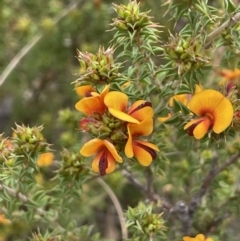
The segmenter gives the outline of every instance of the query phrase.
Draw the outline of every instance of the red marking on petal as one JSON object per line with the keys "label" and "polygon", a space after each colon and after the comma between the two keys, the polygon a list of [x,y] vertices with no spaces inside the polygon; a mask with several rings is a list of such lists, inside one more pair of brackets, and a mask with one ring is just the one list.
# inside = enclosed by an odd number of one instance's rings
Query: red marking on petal
{"label": "red marking on petal", "polygon": [[235,84],[232,82],[231,82],[227,84],[226,89],[226,95],[228,95],[231,90],[235,87]]}
{"label": "red marking on petal", "polygon": [[193,133],[195,128],[201,121],[198,122],[192,125],[188,128],[188,134],[189,136],[193,136]]}
{"label": "red marking on petal", "polygon": [[108,151],[104,151],[99,161],[99,171],[101,176],[104,176],[106,174],[106,170],[108,167],[107,152]]}
{"label": "red marking on petal", "polygon": [[[194,129],[202,122],[206,120],[202,119],[197,122],[191,125],[188,129],[188,135],[190,136],[194,136],[193,131],[194,133]],[[211,123],[208,129],[209,131],[211,129],[213,124],[210,118],[209,118]],[[207,116],[206,118],[208,118]]]}
{"label": "red marking on petal", "polygon": [[152,157],[152,159],[155,159],[157,155],[155,150],[154,150],[148,146],[145,145],[138,142],[135,142],[135,144],[143,149],[149,153]]}
{"label": "red marking on petal", "polygon": [[152,107],[152,106],[151,102],[147,102],[147,101],[143,103],[138,106],[129,113],[130,115],[136,111],[148,106]]}
{"label": "red marking on petal", "polygon": [[92,96],[91,91],[87,91],[85,94],[86,97],[92,97],[93,95]]}

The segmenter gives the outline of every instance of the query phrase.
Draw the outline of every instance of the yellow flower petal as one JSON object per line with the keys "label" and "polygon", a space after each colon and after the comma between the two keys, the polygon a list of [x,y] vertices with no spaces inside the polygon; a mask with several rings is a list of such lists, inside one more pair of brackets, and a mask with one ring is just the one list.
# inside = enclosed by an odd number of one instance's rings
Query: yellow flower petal
{"label": "yellow flower petal", "polygon": [[146,141],[138,140],[137,141],[137,142],[143,145],[145,145],[145,146],[150,148],[158,152],[160,151],[158,147],[156,145]]}
{"label": "yellow flower petal", "polygon": [[112,115],[120,120],[125,121],[131,123],[137,123],[135,124],[139,123],[139,121],[131,116],[119,110],[109,107],[108,109],[109,111]]}
{"label": "yellow flower petal", "polygon": [[10,220],[5,218],[4,214],[0,214],[0,224],[6,225],[11,223],[11,221]]}
{"label": "yellow flower petal", "polygon": [[134,140],[133,143],[133,149],[134,155],[137,159],[141,165],[145,166],[149,166],[154,158],[154,157],[152,154],[154,153],[155,156],[155,151],[159,151],[158,147],[155,145],[151,143],[144,141],[138,140]]}
{"label": "yellow flower petal", "polygon": [[210,238],[205,239],[205,236],[203,234],[199,234],[194,238],[192,238],[188,236],[183,237],[183,240],[186,241],[214,241]]}
{"label": "yellow flower petal", "polygon": [[204,241],[215,241],[211,238],[208,238]]}
{"label": "yellow flower petal", "polygon": [[94,87],[91,85],[86,85],[84,86],[79,86],[75,88],[77,89],[75,89],[77,94],[81,96],[87,96],[89,93],[94,92],[96,91]]}
{"label": "yellow flower petal", "polygon": [[221,77],[222,76],[229,81],[235,80],[236,78],[240,77],[240,69],[236,68],[234,70],[224,69],[223,68],[220,72]]}
{"label": "yellow flower petal", "polygon": [[102,103],[104,103],[104,99],[107,94],[108,93],[110,88],[110,84],[108,85],[106,85],[102,91],[100,95],[100,99]]}
{"label": "yellow flower petal", "polygon": [[194,238],[190,238],[192,237],[185,236],[184,238],[183,236],[183,241],[198,241]]}
{"label": "yellow flower petal", "polygon": [[185,105],[189,104],[188,103],[194,95],[202,91],[202,86],[198,85],[195,85],[195,90],[194,94],[186,94],[174,95],[174,96],[170,98],[169,102],[169,106],[172,107],[173,107],[173,99],[174,99],[184,104]]}
{"label": "yellow flower petal", "polygon": [[52,152],[49,152],[41,154],[37,161],[37,165],[40,167],[46,167],[51,165],[53,161],[54,157],[54,154]]}
{"label": "yellow flower petal", "polygon": [[214,118],[213,131],[218,134],[219,133],[223,132],[231,123],[233,118],[234,112],[233,107],[230,101],[226,98],[224,98],[219,104],[216,108],[214,112]]}
{"label": "yellow flower petal", "polygon": [[208,113],[213,113],[216,108],[221,102],[225,97],[219,92],[214,90],[208,89],[200,92],[193,96],[188,105],[190,110],[194,113],[199,116],[203,116],[205,113],[210,112]]}
{"label": "yellow flower petal", "polygon": [[226,129],[231,123],[233,116],[233,109],[232,105],[229,100],[225,97],[219,92],[214,90],[205,90],[201,92],[193,96],[193,97],[189,103],[189,107],[192,112],[199,116],[207,116],[211,115],[213,118],[213,131],[216,133],[220,133]]}
{"label": "yellow flower petal", "polygon": [[76,109],[81,112],[88,116],[92,116],[95,113],[104,113],[104,112],[106,108],[104,104],[101,100],[99,96],[93,96],[91,97],[86,97],[77,102],[75,106]]}
{"label": "yellow flower petal", "polygon": [[121,157],[118,153],[114,145],[110,142],[106,140],[103,140],[103,142],[105,146],[112,155],[116,161],[120,162],[121,164],[123,161]]}
{"label": "yellow flower petal", "polygon": [[158,117],[157,119],[158,121],[163,123],[172,117],[172,114],[170,113],[169,112],[167,117]]}
{"label": "yellow flower petal", "polygon": [[104,146],[103,140],[95,138],[96,139],[93,139],[84,144],[80,151],[80,154],[86,157],[91,156],[95,154],[97,153],[95,152],[98,152],[100,148]]}
{"label": "yellow flower petal", "polygon": [[107,107],[110,108],[124,112],[126,111],[128,100],[128,96],[125,94],[121,92],[116,91],[112,91],[108,93],[107,93],[104,99],[104,102]]}
{"label": "yellow flower petal", "polygon": [[195,237],[197,240],[198,241],[204,241],[205,240],[205,236],[203,234],[199,234]]}
{"label": "yellow flower petal", "polygon": [[99,163],[100,159],[103,154],[104,151],[100,151],[94,158],[92,162],[92,170],[95,172],[99,173]]}
{"label": "yellow flower petal", "polygon": [[129,128],[128,130],[130,131],[133,136],[146,136],[151,134],[153,130],[153,119],[151,118],[147,118],[145,119],[141,122],[138,124],[128,124]]}
{"label": "yellow flower petal", "polygon": [[149,166],[151,163],[153,159],[150,153],[146,150],[136,144],[133,144],[133,149],[134,155],[141,165],[145,166]]}
{"label": "yellow flower petal", "polygon": [[195,93],[193,94],[196,94],[202,91],[203,91],[203,89],[201,85],[195,85],[196,89],[195,87]]}
{"label": "yellow flower petal", "polygon": [[206,118],[204,119],[206,120],[201,121],[194,129],[193,134],[196,139],[200,139],[203,138],[208,131],[210,127],[211,123],[210,119]]}
{"label": "yellow flower petal", "polygon": [[188,98],[188,94],[181,94],[179,95],[174,95],[174,96],[170,98],[169,102],[169,106],[172,107],[173,107],[173,101],[174,99],[184,104],[184,105],[188,105],[187,104],[189,100]]}
{"label": "yellow flower petal", "polygon": [[204,117],[199,117],[201,118],[197,118],[190,121],[184,126],[184,130],[188,129],[189,127],[195,124],[200,123],[203,119],[204,121]]}
{"label": "yellow flower petal", "polygon": [[115,169],[115,159],[113,155],[109,152],[108,152],[107,156],[108,166],[106,170],[106,172],[107,174],[113,172]]}
{"label": "yellow flower petal", "polygon": [[[110,173],[114,171],[115,169],[115,162],[114,158],[110,152],[107,152],[107,157],[106,155],[107,161],[107,166],[108,164],[106,171],[105,169],[106,173]],[[99,152],[93,160],[92,163],[92,167],[93,171],[98,173],[100,172],[99,167],[99,162],[102,156],[106,150],[104,148],[103,150]]]}
{"label": "yellow flower petal", "polygon": [[128,158],[132,158],[134,156],[133,149],[133,140],[129,125],[127,126],[128,130],[128,140],[125,146],[125,150],[124,150],[126,155]]}
{"label": "yellow flower petal", "polygon": [[151,103],[143,100],[139,100],[134,103],[128,111],[129,114],[136,119],[140,121],[144,120],[147,117],[153,117],[154,113],[152,107],[148,105],[152,104]]}

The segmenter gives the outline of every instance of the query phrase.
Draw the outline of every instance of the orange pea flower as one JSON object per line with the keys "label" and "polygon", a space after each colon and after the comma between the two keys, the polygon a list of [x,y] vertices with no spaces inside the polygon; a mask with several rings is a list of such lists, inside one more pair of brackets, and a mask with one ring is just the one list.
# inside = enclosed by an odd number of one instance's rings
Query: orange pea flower
{"label": "orange pea flower", "polygon": [[0,225],[6,225],[11,223],[11,221],[10,220],[5,218],[4,214],[0,214]]}
{"label": "orange pea flower", "polygon": [[127,129],[128,127],[128,140],[125,147],[125,153],[128,158],[132,158],[134,156],[136,157],[140,164],[144,166],[148,166],[151,164],[152,160],[156,158],[156,151],[159,151],[158,147],[155,145],[146,141],[141,140],[137,139],[139,135],[140,136],[146,136],[152,133],[153,127],[153,119],[151,118],[145,118],[141,123],[137,124],[129,123]]}
{"label": "orange pea flower", "polygon": [[184,130],[188,129],[189,135],[193,135],[196,139],[202,139],[207,132],[212,129],[212,131],[218,134],[222,132],[231,124],[233,117],[233,107],[230,101],[219,92],[211,89],[207,89],[193,96],[191,100],[188,105],[189,109],[198,117],[190,121],[184,126]]}
{"label": "orange pea flower", "polygon": [[95,157],[92,162],[92,167],[93,171],[98,172],[100,172],[100,175],[105,175],[106,173],[110,173],[114,171],[115,167],[115,160],[121,163],[123,161],[121,157],[117,152],[117,151],[113,144],[107,140],[104,140],[96,138],[91,140],[84,144],[80,151],[80,154],[86,157],[92,156],[92,155],[96,154]]}
{"label": "orange pea flower", "polygon": [[123,121],[125,121],[131,123],[138,123],[145,119],[147,117],[153,117],[153,110],[151,106],[151,103],[144,100],[139,100],[134,103],[130,108],[127,108],[128,104],[128,96],[125,94],[121,92],[116,91],[112,91],[108,93],[107,93],[104,99],[104,103],[108,108],[109,112],[115,117]]}
{"label": "orange pea flower", "polygon": [[229,81],[233,81],[239,78],[240,76],[240,69],[236,68],[234,70],[226,69],[222,69],[219,74],[225,79]]}
{"label": "orange pea flower", "polygon": [[111,85],[107,85],[100,94],[96,92],[91,92],[91,96],[90,97],[86,97],[82,99],[76,103],[75,108],[79,111],[88,116],[92,116],[95,114],[93,113],[98,113],[103,114],[106,109],[106,107],[104,103],[104,98],[107,93],[108,93],[110,86]]}
{"label": "orange pea flower", "polygon": [[46,167],[51,165],[54,159],[54,154],[52,152],[49,152],[41,154],[37,161],[37,165],[40,167]]}
{"label": "orange pea flower", "polygon": [[204,238],[206,237],[202,234],[198,234],[195,238],[189,237],[187,236],[183,237],[183,241],[215,241],[211,238]]}
{"label": "orange pea flower", "polygon": [[76,93],[82,97],[89,97],[91,96],[91,92],[96,92],[95,88],[91,85],[86,85],[84,86],[80,86],[76,87]]}

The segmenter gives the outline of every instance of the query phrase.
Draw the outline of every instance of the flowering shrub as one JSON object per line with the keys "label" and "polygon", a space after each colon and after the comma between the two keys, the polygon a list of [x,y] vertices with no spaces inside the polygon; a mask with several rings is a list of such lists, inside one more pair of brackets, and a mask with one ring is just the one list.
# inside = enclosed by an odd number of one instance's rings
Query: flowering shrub
{"label": "flowering shrub", "polygon": [[[110,32],[113,36],[108,48],[100,46],[96,54],[77,49],[77,59],[80,65],[76,80],[72,83],[76,96],[75,110],[60,110],[59,119],[65,126],[69,126],[70,139],[74,139],[73,149],[65,148],[59,153],[58,149],[48,143],[42,132],[43,126],[33,127],[16,124],[11,137],[0,136],[0,164],[1,168],[0,191],[0,226],[8,238],[8,231],[18,241],[22,230],[26,230],[27,236],[31,241],[50,240],[134,240],[172,240],[199,241],[238,240],[240,236],[231,234],[232,229],[239,218],[236,212],[239,208],[240,188],[238,179],[240,151],[239,139],[240,121],[239,80],[239,35],[240,9],[231,1],[212,3],[205,1],[176,1],[160,1],[166,8],[166,16],[171,17],[174,26],[180,25],[170,31],[163,23],[155,23],[149,12],[141,10],[141,4],[134,0],[124,4],[113,4],[115,15],[112,20]],[[110,231],[116,230],[117,235],[110,237],[104,234],[103,225],[105,230],[110,225]],[[106,213],[99,223],[98,211],[103,209]],[[117,225],[111,221],[111,212],[117,221]],[[95,7],[101,5],[101,1],[94,1]],[[110,209],[109,200],[113,203],[114,211]],[[216,51],[221,48],[220,56],[216,56]],[[20,231],[14,235],[15,225]],[[214,65],[216,58],[220,59],[217,66]],[[74,123],[78,123],[78,129],[74,129]]]}

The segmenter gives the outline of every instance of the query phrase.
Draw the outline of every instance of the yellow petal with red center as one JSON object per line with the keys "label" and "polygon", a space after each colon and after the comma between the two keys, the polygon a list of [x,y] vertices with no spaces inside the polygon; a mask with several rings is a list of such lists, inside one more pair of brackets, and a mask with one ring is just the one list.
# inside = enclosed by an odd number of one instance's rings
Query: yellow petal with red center
{"label": "yellow petal with red center", "polygon": [[98,152],[100,148],[104,147],[104,145],[103,140],[95,138],[96,139],[93,139],[84,144],[80,151],[80,154],[86,157],[91,156],[95,154],[97,153],[95,152]]}
{"label": "yellow petal with red center", "polygon": [[134,155],[140,164],[144,166],[149,166],[151,163],[153,159],[152,158],[151,154],[149,152],[142,148],[136,145],[133,145]]}
{"label": "yellow petal with red center", "polygon": [[125,112],[127,107],[128,101],[128,96],[125,94],[121,92],[116,91],[112,91],[108,93],[107,93],[104,99],[104,102],[107,107],[110,108],[124,112]]}
{"label": "yellow petal with red center", "polygon": [[145,119],[141,122],[138,124],[128,124],[128,130],[131,132],[132,136],[146,136],[151,134],[153,130],[153,119],[151,118],[147,118]]}
{"label": "yellow petal with red center", "polygon": [[221,102],[225,99],[227,99],[219,92],[214,90],[208,89],[200,92],[193,96],[188,105],[189,109],[194,113],[199,116],[202,116],[208,113],[212,114]]}
{"label": "yellow petal with red center", "polygon": [[79,111],[85,114],[85,115],[92,116],[94,112],[95,113],[100,113],[102,114],[105,110],[106,108],[104,104],[101,100],[99,96],[95,96],[91,97],[87,97],[82,99],[76,103],[75,108]]}
{"label": "yellow petal with red center", "polygon": [[125,150],[124,150],[126,155],[128,158],[132,158],[134,156],[133,149],[133,140],[132,135],[131,133],[129,124],[127,125],[128,133],[128,140],[125,146]]}
{"label": "yellow petal with red center", "polygon": [[191,111],[200,116],[209,116],[212,118],[213,124],[213,131],[216,133],[220,133],[223,131],[231,124],[233,116],[233,107],[230,101],[219,92],[214,90],[205,90],[195,95],[189,103],[189,107]]}
{"label": "yellow petal with red center", "polygon": [[135,124],[139,123],[139,121],[131,116],[119,110],[109,107],[108,109],[109,111],[112,115],[120,120],[125,121],[131,123],[137,123]]}
{"label": "yellow petal with red center", "polygon": [[184,126],[184,130],[188,129],[189,127],[193,125],[198,123],[199,122],[200,122],[206,118],[204,117],[199,117],[201,118],[197,118],[190,121]]}
{"label": "yellow petal with red center", "polygon": [[105,146],[114,158],[115,160],[121,163],[122,162],[123,162],[122,158],[121,157],[118,153],[114,145],[110,142],[106,140],[103,140],[103,142]]}
{"label": "yellow petal with red center", "polygon": [[219,133],[223,132],[232,122],[233,117],[234,113],[233,107],[230,101],[226,98],[224,98],[219,104],[214,111],[213,115],[214,117],[213,127],[213,131],[218,134]]}
{"label": "yellow petal with red center", "polygon": [[199,234],[195,237],[197,240],[198,241],[204,241],[205,240],[205,236],[203,234]]}
{"label": "yellow petal with red center", "polygon": [[146,141],[138,140],[137,141],[137,142],[143,145],[145,145],[145,146],[150,148],[158,152],[160,151],[158,147],[156,145]]}
{"label": "yellow petal with red center", "polygon": [[141,165],[145,166],[149,166],[154,158],[155,158],[155,151],[159,151],[159,149],[154,144],[146,142],[147,141],[134,140],[133,143],[133,149],[134,155]]}
{"label": "yellow petal with red center", "polygon": [[204,135],[208,132],[209,128],[210,130],[211,122],[209,118],[206,118],[202,121],[194,128],[193,133],[193,134],[196,139],[200,139],[204,137]]}
{"label": "yellow petal with red center", "polygon": [[115,169],[115,159],[111,153],[109,151],[107,155],[108,166],[106,170],[106,173],[110,173],[114,171]]}
{"label": "yellow petal with red center", "polygon": [[144,120],[147,117],[153,117],[154,113],[152,107],[151,108],[151,103],[143,100],[138,100],[132,105],[128,111],[129,116],[130,115],[139,121],[140,121]]}
{"label": "yellow petal with red center", "polygon": [[87,85],[83,86],[79,86],[75,88],[77,89],[75,89],[77,94],[81,96],[88,96],[89,93],[94,92],[96,91],[92,85]]}
{"label": "yellow petal with red center", "polygon": [[92,162],[92,167],[93,171],[99,173],[99,163],[100,159],[104,152],[104,150],[103,150],[99,152],[94,158]]}
{"label": "yellow petal with red center", "polygon": [[[115,163],[114,158],[110,152],[107,152],[106,159],[107,157],[107,167],[105,171],[106,173],[110,173],[114,171],[115,169]],[[92,163],[92,167],[93,171],[98,173],[100,172],[99,167],[99,162],[102,156],[103,154],[104,156],[105,149],[103,149],[103,150],[99,152],[93,160]]]}

